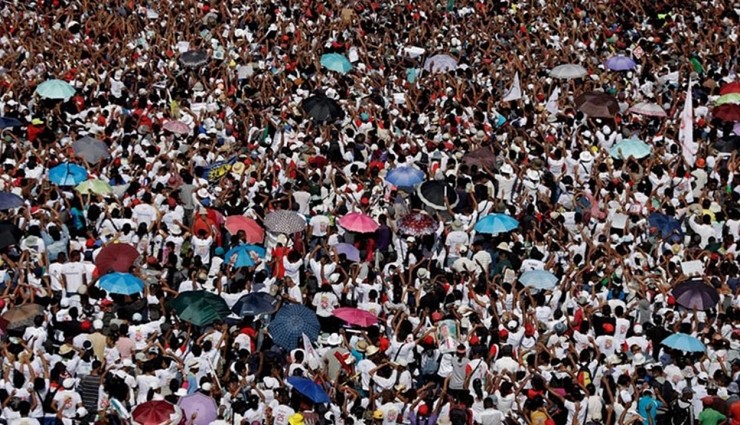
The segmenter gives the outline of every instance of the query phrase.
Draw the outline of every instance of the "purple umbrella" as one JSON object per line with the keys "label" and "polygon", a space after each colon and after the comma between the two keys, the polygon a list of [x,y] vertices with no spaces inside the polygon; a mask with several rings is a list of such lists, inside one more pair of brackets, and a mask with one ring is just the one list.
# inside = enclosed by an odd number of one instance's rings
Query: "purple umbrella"
{"label": "purple umbrella", "polygon": [[340,243],[336,245],[337,253],[346,255],[347,259],[354,262],[360,262],[360,252],[357,248],[352,245],[345,243]]}
{"label": "purple umbrella", "polygon": [[739,122],[734,125],[733,130],[734,134],[740,136],[740,122]]}
{"label": "purple umbrella", "polygon": [[622,55],[618,55],[610,58],[606,61],[605,65],[607,69],[614,71],[626,71],[634,69],[637,66],[634,60],[628,57]]}
{"label": "purple umbrella", "polygon": [[673,288],[672,293],[676,300],[676,303],[688,309],[707,310],[714,308],[717,304],[719,300],[719,295],[716,289],[700,280],[691,280],[680,283]]}
{"label": "purple umbrella", "polygon": [[217,419],[218,415],[217,410],[218,408],[214,399],[200,392],[196,392],[180,399],[178,404],[182,409],[184,413],[184,417],[189,421],[193,414],[197,412],[197,416],[192,423],[195,425],[208,425]]}

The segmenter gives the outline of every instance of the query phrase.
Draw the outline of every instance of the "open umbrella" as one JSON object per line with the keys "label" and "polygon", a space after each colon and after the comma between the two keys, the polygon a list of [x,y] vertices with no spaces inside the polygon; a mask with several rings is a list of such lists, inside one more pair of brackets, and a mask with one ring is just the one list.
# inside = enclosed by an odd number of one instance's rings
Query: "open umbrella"
{"label": "open umbrella", "polygon": [[554,67],[551,71],[550,69],[549,75],[554,78],[563,79],[575,79],[584,77],[587,73],[587,70],[583,66],[575,64],[565,64]]}
{"label": "open umbrella", "polygon": [[2,221],[0,224],[0,249],[3,249],[13,245],[17,245],[24,233],[13,223],[9,221]]}
{"label": "open umbrella", "polygon": [[192,132],[189,126],[183,122],[175,120],[171,120],[164,123],[162,127],[163,129],[172,133],[180,135],[186,135]]}
{"label": "open umbrella", "polygon": [[612,118],[619,112],[620,108],[617,99],[610,94],[598,92],[590,92],[579,95],[575,99],[575,103],[578,110],[591,117],[598,118]]}
{"label": "open umbrella", "polygon": [[95,179],[90,180],[86,180],[76,186],[75,189],[79,192],[83,194],[89,194],[91,193],[99,195],[106,195],[114,193],[112,186],[103,180]]}
{"label": "open umbrella", "polygon": [[39,315],[43,315],[45,310],[44,307],[38,304],[22,304],[22,305],[14,307],[5,312],[2,316],[7,322],[6,330],[11,330],[22,329],[28,327],[34,326],[34,319]]}
{"label": "open umbrella", "polygon": [[181,54],[179,59],[182,64],[186,66],[191,68],[198,67],[204,65],[208,62],[209,58],[207,52],[200,50],[191,50]]}
{"label": "open umbrella", "polygon": [[131,295],[139,293],[144,290],[144,282],[139,278],[129,273],[111,272],[100,277],[97,282],[98,287],[112,294]]}
{"label": "open umbrella", "polygon": [[87,136],[86,136],[72,143],[73,150],[76,156],[81,158],[91,164],[95,164],[104,159],[110,158],[110,155],[108,147],[103,141]]}
{"label": "open umbrella", "polygon": [[278,345],[288,350],[293,350],[298,346],[298,342],[302,339],[302,335],[306,334],[311,341],[315,341],[319,335],[320,329],[320,325],[315,312],[302,305],[294,304],[289,304],[282,307],[277,313],[275,317],[270,323],[268,328],[273,341]]}
{"label": "open umbrella", "polygon": [[22,126],[22,123],[18,120],[14,118],[10,117],[0,117],[0,129]]}
{"label": "open umbrella", "polygon": [[733,82],[723,85],[720,89],[720,95],[724,95],[732,93],[740,93],[740,81],[733,81]]}
{"label": "open umbrella", "polygon": [[465,154],[462,159],[462,162],[471,165],[475,165],[481,168],[487,168],[490,170],[494,170],[496,167],[496,157],[494,151],[489,147],[483,147]]}
{"label": "open umbrella", "polygon": [[515,229],[519,226],[519,222],[508,214],[495,213],[494,214],[490,214],[483,217],[477,222],[474,228],[476,232],[480,233],[496,235],[496,234],[505,233]]}
{"label": "open umbrella", "polygon": [[439,223],[431,216],[425,212],[418,211],[416,212],[412,212],[400,218],[396,224],[398,229],[401,234],[415,237],[434,234],[439,227]]}
{"label": "open umbrella", "polygon": [[355,262],[360,262],[360,251],[354,246],[350,244],[346,243],[338,243],[335,247],[337,254],[344,254],[348,260]]}
{"label": "open umbrella", "polygon": [[411,188],[421,183],[425,180],[425,175],[423,171],[409,166],[405,166],[392,169],[386,175],[385,180],[392,185],[402,188]]}
{"label": "open umbrella", "polygon": [[292,376],[287,379],[288,383],[297,391],[305,396],[315,403],[330,403],[331,401],[327,394],[321,386],[312,380],[302,377]]}
{"label": "open umbrella", "polygon": [[735,124],[733,128],[733,133],[736,135],[740,136],[740,122],[739,122]]}
{"label": "open umbrella", "polygon": [[195,419],[192,423],[192,425],[209,425],[218,418],[218,406],[213,398],[200,392],[196,392],[181,398],[178,403],[183,412],[183,415],[190,424],[190,418],[195,414],[197,414]]}
{"label": "open umbrella", "polygon": [[219,296],[207,291],[201,290],[197,291],[189,291],[180,293],[174,300],[170,301],[170,305],[175,311],[180,319],[198,326],[204,326],[220,320],[223,320],[232,313],[224,299]]}
{"label": "open umbrella", "polygon": [[524,285],[536,289],[547,290],[553,289],[557,284],[559,280],[553,273],[545,270],[530,270],[525,272],[519,277],[519,281]]}
{"label": "open umbrella", "polygon": [[718,105],[729,104],[740,104],[740,93],[729,93],[719,97],[715,102],[715,105],[720,106]]}
{"label": "open umbrella", "polygon": [[377,324],[378,318],[373,314],[368,311],[357,308],[347,307],[341,307],[333,310],[332,313],[334,316],[339,318],[351,325],[362,327],[368,327]]}
{"label": "open umbrella", "polygon": [[276,298],[265,292],[255,292],[243,296],[235,303],[231,310],[233,312],[241,317],[250,316],[256,316],[262,314],[271,313],[275,308],[278,302]]}
{"label": "open umbrella", "polygon": [[676,300],[676,303],[688,309],[695,309],[704,311],[714,308],[717,304],[719,300],[719,295],[716,289],[700,280],[688,280],[677,285],[672,289],[672,293]]}
{"label": "open umbrella", "polygon": [[256,244],[264,242],[264,229],[253,219],[242,215],[226,216],[225,223],[225,227],[231,235],[235,235],[240,231],[244,231],[246,238],[246,242],[250,244]]}
{"label": "open umbrella", "polygon": [[726,122],[735,122],[740,121],[740,105],[736,104],[732,104],[728,103],[714,107],[711,112],[713,117]]}
{"label": "open umbrella", "polygon": [[353,212],[355,213],[350,213],[342,217],[338,220],[338,224],[347,230],[359,233],[372,233],[376,231],[379,226],[377,222],[370,217],[363,213]]}
{"label": "open umbrella", "polygon": [[665,118],[667,115],[665,111],[661,106],[656,103],[648,102],[642,102],[632,106],[628,111],[636,114],[654,117]]}
{"label": "open umbrella", "polygon": [[640,140],[636,139],[626,139],[617,143],[610,148],[610,154],[612,158],[619,159],[626,159],[632,157],[639,159],[644,158],[650,155],[652,151],[651,146]]}
{"label": "open umbrella", "polygon": [[35,92],[42,98],[59,100],[63,99],[65,100],[70,98],[74,95],[76,91],[70,84],[65,81],[56,79],[52,79],[44,82],[37,86]]}
{"label": "open umbrella", "polygon": [[278,210],[268,213],[264,218],[263,223],[266,229],[274,233],[292,234],[305,230],[306,222],[304,218],[296,212],[288,210]]}
{"label": "open umbrella", "polygon": [[688,352],[705,352],[706,348],[700,340],[688,334],[682,333],[676,333],[669,336],[662,341],[661,344],[672,349]]}
{"label": "open umbrella", "polygon": [[0,192],[0,211],[2,211],[22,207],[24,204],[24,199],[15,194],[8,192]]}
{"label": "open umbrella", "polygon": [[251,267],[255,265],[253,256],[264,258],[266,252],[264,248],[259,246],[247,244],[242,244],[228,250],[224,256],[224,261],[228,264],[232,264],[232,267],[236,268],[245,267]]}
{"label": "open umbrella", "polygon": [[621,55],[617,55],[610,58],[605,62],[605,67],[610,70],[615,71],[626,71],[634,69],[636,65],[635,61],[631,58],[626,56]]}
{"label": "open umbrella", "polygon": [[452,71],[456,70],[458,64],[457,60],[450,56],[445,54],[440,54],[427,58],[424,64],[424,70],[432,72],[445,72]]}
{"label": "open umbrella", "polygon": [[102,248],[95,259],[95,264],[100,274],[105,274],[111,271],[122,273],[128,273],[140,255],[139,251],[132,245],[125,243],[111,243]]}
{"label": "open umbrella", "polygon": [[344,116],[344,112],[338,103],[338,102],[330,98],[323,94],[318,94],[307,98],[302,103],[302,108],[306,115],[314,121],[317,122],[325,122],[334,121],[340,119]]}
{"label": "open umbrella", "polygon": [[352,65],[350,61],[343,55],[336,53],[323,54],[320,59],[320,63],[323,67],[333,71],[345,74],[352,70]]}
{"label": "open umbrella", "polygon": [[458,196],[454,188],[450,185],[443,181],[434,180],[422,183],[417,189],[417,194],[422,202],[433,209],[440,210],[447,210],[446,202],[451,209],[456,206],[458,202]]}
{"label": "open umbrella", "polygon": [[683,233],[681,224],[682,223],[675,218],[661,213],[654,212],[649,215],[648,220],[649,225],[658,229],[661,233],[662,238],[665,240],[676,238],[676,241],[683,239]]}
{"label": "open umbrella", "polygon": [[178,406],[172,404],[164,400],[151,400],[135,407],[131,413],[132,420],[134,425],[163,425],[167,423],[174,425],[178,425],[183,418],[182,409]]}
{"label": "open umbrella", "polygon": [[53,183],[59,186],[75,186],[87,179],[88,173],[84,168],[78,165],[67,162],[59,165],[49,170],[49,180]]}

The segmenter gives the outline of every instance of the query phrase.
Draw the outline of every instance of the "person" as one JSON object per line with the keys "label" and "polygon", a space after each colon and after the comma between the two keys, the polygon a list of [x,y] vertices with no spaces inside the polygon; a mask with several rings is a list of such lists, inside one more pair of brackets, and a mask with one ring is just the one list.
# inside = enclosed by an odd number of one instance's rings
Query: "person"
{"label": "person", "polygon": [[699,420],[701,424],[706,425],[716,425],[724,423],[727,419],[727,417],[718,411],[713,408],[714,401],[711,396],[702,398],[703,409],[699,415]]}

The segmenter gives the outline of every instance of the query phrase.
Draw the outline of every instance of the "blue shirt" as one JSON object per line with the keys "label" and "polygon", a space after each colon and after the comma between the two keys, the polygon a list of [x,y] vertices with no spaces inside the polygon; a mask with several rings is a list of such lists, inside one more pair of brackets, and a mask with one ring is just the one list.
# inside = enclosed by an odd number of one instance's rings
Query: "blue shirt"
{"label": "blue shirt", "polygon": [[[648,414],[649,414],[652,419],[652,423],[655,424],[656,417],[658,408],[662,406],[661,402],[649,396],[644,396],[639,399],[637,411],[644,418],[648,418]],[[643,422],[644,425],[649,425],[651,421],[645,420]],[[651,409],[648,413],[647,406],[652,405]]]}

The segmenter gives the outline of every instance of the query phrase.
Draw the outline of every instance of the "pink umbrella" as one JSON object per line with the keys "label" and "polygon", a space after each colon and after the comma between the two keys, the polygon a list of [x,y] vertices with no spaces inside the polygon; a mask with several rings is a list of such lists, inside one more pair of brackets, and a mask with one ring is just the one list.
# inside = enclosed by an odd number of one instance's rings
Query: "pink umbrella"
{"label": "pink umbrella", "polygon": [[217,419],[218,415],[218,408],[213,398],[210,397],[200,392],[195,392],[180,399],[178,404],[184,413],[185,418],[190,419],[194,414],[198,414],[192,424],[197,425],[208,425]]}
{"label": "pink umbrella", "polygon": [[163,128],[164,129],[173,133],[181,135],[185,135],[191,133],[192,130],[184,123],[179,121],[171,120],[173,121],[168,121],[164,123]]}
{"label": "pink umbrella", "polygon": [[245,231],[247,243],[252,244],[259,244],[263,242],[264,238],[264,229],[254,220],[248,217],[240,215],[233,216],[229,216],[225,218],[225,226],[229,233],[233,235],[237,234],[241,230]]}
{"label": "pink umbrella", "polygon": [[380,225],[367,215],[360,213],[349,213],[338,220],[340,225],[347,230],[360,233],[370,233],[375,232]]}
{"label": "pink umbrella", "polygon": [[376,316],[367,311],[356,308],[348,307],[341,307],[333,310],[332,314],[337,317],[343,320],[349,324],[361,327],[368,327],[377,324],[378,320]]}

